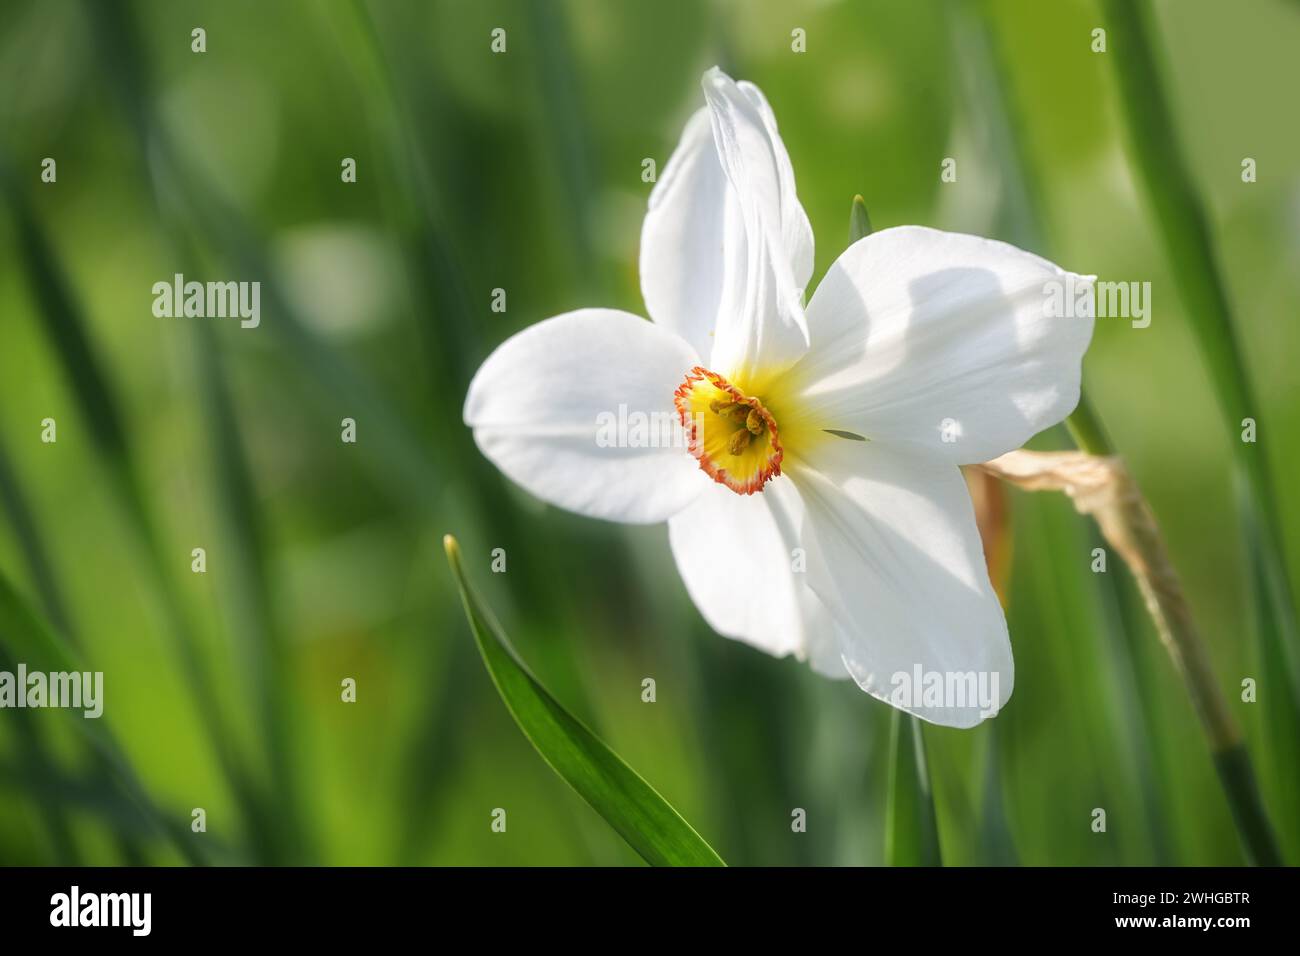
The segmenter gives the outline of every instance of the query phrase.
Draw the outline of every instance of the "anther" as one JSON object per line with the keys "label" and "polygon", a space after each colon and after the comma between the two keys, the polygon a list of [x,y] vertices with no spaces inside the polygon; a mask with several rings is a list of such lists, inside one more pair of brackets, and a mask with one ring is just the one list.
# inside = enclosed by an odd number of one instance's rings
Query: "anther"
{"label": "anther", "polygon": [[701,469],[712,479],[739,494],[748,495],[761,491],[768,480],[781,474],[781,465],[784,454],[776,421],[758,398],[749,396],[721,376],[701,367],[694,367],[674,393],[674,405],[690,438],[690,452],[699,461]]}

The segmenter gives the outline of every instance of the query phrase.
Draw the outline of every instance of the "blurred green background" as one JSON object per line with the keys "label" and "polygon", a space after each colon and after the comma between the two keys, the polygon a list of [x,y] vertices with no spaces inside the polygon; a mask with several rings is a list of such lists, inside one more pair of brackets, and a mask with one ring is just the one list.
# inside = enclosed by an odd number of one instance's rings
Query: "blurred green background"
{"label": "blurred green background", "polygon": [[[459,417],[468,379],[491,349],[520,328],[562,311],[598,303],[643,313],[636,268],[647,156],[664,166],[712,63],[759,84],[773,105],[817,239],[817,278],[846,245],[850,198],[862,192],[876,229],[909,222],[1006,238],[1084,274],[1153,284],[1150,328],[1102,319],[1084,366],[1087,391],[1158,514],[1291,863],[1300,857],[1300,790],[1296,728],[1271,716],[1286,681],[1263,657],[1231,467],[1232,442],[1126,146],[1112,52],[1092,53],[1092,29],[1110,26],[1095,2],[476,0],[367,3],[2,0],[0,33],[0,579],[89,669],[105,672],[105,716],[97,723],[55,711],[0,711],[0,863],[626,864],[639,859],[538,757],[508,716],[478,659],[438,543],[447,530],[460,537],[470,574],[539,678],[657,787],[731,864],[873,864],[882,862],[890,710],[857,690],[712,634],[690,603],[671,563],[664,527],[629,529],[558,513],[520,493],[480,457]],[[1008,708],[972,732],[925,728],[944,860],[954,864],[1236,864],[1245,860],[1187,696],[1117,558],[1104,576],[1089,571],[1097,531],[1063,497],[1007,492],[1014,554],[1005,585],[1018,680]],[[1153,38],[1185,158],[1207,210],[1258,408],[1260,454],[1282,490],[1279,531],[1299,590],[1300,512],[1287,477],[1300,473],[1300,135],[1292,102],[1300,83],[1300,5],[1279,0],[1155,2]],[[180,271],[188,278],[261,281],[261,328],[243,331],[234,320],[154,318],[151,285]],[[11,603],[0,623],[0,655],[40,667]],[[1242,678],[1258,680],[1260,702],[1240,702]],[[957,158],[958,182],[940,184],[942,158]],[[506,549],[508,572],[490,573],[490,549]],[[641,678],[656,678],[657,703],[641,703]],[[342,418],[357,420],[357,444],[340,442]],[[207,574],[190,573],[194,547],[207,549]],[[357,159],[357,183],[340,182],[342,158]],[[1258,183],[1241,182],[1242,158],[1258,161]],[[206,809],[208,833],[190,832],[193,807]],[[40,442],[42,419],[57,420],[57,444]],[[43,158],[57,159],[57,183],[40,182]],[[494,807],[508,809],[508,832],[491,832]],[[495,27],[508,31],[505,55],[488,48]],[[794,807],[808,811],[807,833],[790,831]],[[191,52],[192,28],[206,29],[207,52]],[[806,30],[807,53],[791,52],[792,29]],[[356,703],[339,700],[345,677],[357,680]],[[1095,807],[1107,809],[1107,833],[1090,829]],[[1064,431],[1041,436],[1039,447],[1066,447]],[[505,314],[490,310],[494,288],[508,294]]]}

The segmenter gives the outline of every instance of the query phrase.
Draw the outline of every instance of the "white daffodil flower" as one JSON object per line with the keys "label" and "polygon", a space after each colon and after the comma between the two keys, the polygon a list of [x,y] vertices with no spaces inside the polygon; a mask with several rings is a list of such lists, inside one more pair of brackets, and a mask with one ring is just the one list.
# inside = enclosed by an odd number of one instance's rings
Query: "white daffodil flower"
{"label": "white daffodil flower", "polygon": [[1053,318],[1044,301],[1053,286],[1090,289],[1092,281],[1004,243],[913,226],[882,230],[852,244],[830,268],[805,310],[801,299],[813,267],[813,236],[773,114],[759,88],[713,69],[702,78],[706,105],[691,118],[649,201],[640,254],[641,285],[652,322],[613,309],[584,309],[552,317],[509,338],[484,362],[471,383],[463,413],[481,451],[515,482],[548,503],[592,517],[631,523],[667,522],[672,553],[690,596],[714,630],[778,656],[793,654],[827,676],[853,678],[864,691],[929,721],[965,728],[998,711],[1012,693],[1013,662],[1004,614],[989,582],[972,505],[958,465],[994,459],[1064,418],[1078,403],[1081,359],[1092,335],[1091,307]]}

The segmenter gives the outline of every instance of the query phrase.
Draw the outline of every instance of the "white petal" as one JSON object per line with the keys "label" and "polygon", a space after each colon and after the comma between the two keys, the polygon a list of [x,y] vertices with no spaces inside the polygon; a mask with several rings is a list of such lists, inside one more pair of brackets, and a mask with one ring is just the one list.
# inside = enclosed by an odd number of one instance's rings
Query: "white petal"
{"label": "white petal", "polygon": [[[809,656],[809,624],[818,626],[814,639],[828,634],[829,619],[816,596],[806,587],[806,575],[792,550],[799,546],[797,532],[801,521],[802,503],[788,479],[777,478],[770,481],[762,493],[746,496],[714,483],[691,506],[668,521],[671,550],[689,594],[709,625],[720,634],[746,642],[775,656]],[[826,666],[832,670],[838,662],[837,648]]]}
{"label": "white petal", "polygon": [[[476,373],[467,394],[464,416],[481,451],[511,479],[542,500],[588,516],[632,523],[660,522],[688,505],[708,484],[686,447],[673,405],[674,391],[698,360],[691,346],[670,332],[631,314],[608,309],[586,309],[560,315],[525,329],[499,346]],[[617,439],[619,420],[629,425]]]}
{"label": "white petal", "polygon": [[690,118],[679,144],[660,174],[649,200],[649,208],[643,224],[640,253],[640,274],[642,291],[650,317],[688,341],[707,360],[712,350],[714,329],[722,300],[724,280],[729,271],[725,256],[744,256],[744,246],[726,246],[726,204],[735,202],[717,156],[708,110],[702,108]]}
{"label": "white petal", "polygon": [[1037,432],[1062,420],[1078,403],[1081,360],[1093,332],[1091,297],[1079,317],[1050,317],[1047,295],[1056,288],[1084,290],[1095,278],[1066,273],[1050,262],[1001,242],[918,227],[902,227],[879,232],[858,241],[837,259],[818,288],[807,312],[812,347],[794,372],[805,383],[808,401],[828,427],[851,431],[877,441],[901,442],[957,463],[983,462],[1020,446]]}
{"label": "white petal", "polygon": [[800,301],[813,267],[813,231],[796,196],[793,171],[770,107],[758,88],[746,82],[736,83],[715,68],[702,79],[708,106],[693,115],[652,193],[642,233],[640,262],[642,289],[651,317],[691,342],[714,370],[734,378],[755,367],[785,367],[805,351],[807,340]]}
{"label": "white petal", "polygon": [[750,99],[762,120],[771,154],[770,167],[765,164],[759,171],[760,175],[774,177],[779,198],[774,205],[778,207],[781,232],[779,248],[783,249],[791,270],[791,276],[797,292],[806,291],[814,266],[814,237],[811,225],[797,195],[792,165],[778,131],[775,115],[764,95],[756,85],[742,80],[735,85]]}
{"label": "white petal", "polygon": [[[800,612],[804,641],[803,655],[813,670],[820,675],[833,679],[848,679],[852,676],[848,670],[842,651],[847,637],[823,600],[811,587],[806,569],[802,581],[803,587],[799,590]],[[804,540],[801,536],[799,546],[804,547]]]}
{"label": "white petal", "polygon": [[758,369],[786,368],[807,350],[807,330],[803,318],[802,294],[812,270],[812,232],[795,192],[793,172],[771,111],[758,89],[750,84],[738,84],[715,67],[705,74],[703,82],[717,153],[733,199],[722,208],[725,274],[710,363],[711,369],[731,378],[742,378]]}
{"label": "white petal", "polygon": [[[840,649],[849,672],[865,691],[924,719],[949,726],[969,727],[1002,708],[1013,691],[1014,669],[1004,615],[988,579],[971,502],[958,468],[943,461],[878,444],[844,441],[824,446],[810,463],[792,472],[806,506],[802,536],[809,555],[808,585],[823,599],[839,626]],[[927,680],[937,680],[954,692],[929,701],[921,694]],[[900,696],[917,683],[916,695]]]}

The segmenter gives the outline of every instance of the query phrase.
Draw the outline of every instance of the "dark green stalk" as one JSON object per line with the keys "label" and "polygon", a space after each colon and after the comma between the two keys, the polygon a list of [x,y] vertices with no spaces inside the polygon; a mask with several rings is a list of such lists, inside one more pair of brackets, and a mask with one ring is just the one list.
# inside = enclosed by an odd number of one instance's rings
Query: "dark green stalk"
{"label": "dark green stalk", "polygon": [[1300,696],[1300,674],[1296,662],[1296,615],[1279,534],[1280,521],[1275,492],[1261,445],[1240,440],[1243,418],[1259,419],[1260,407],[1249,379],[1230,308],[1226,283],[1214,248],[1209,220],[1186,163],[1157,66],[1155,49],[1150,36],[1151,11],[1143,0],[1103,0],[1102,7],[1111,23],[1109,56],[1120,86],[1120,111],[1130,140],[1130,156],[1177,280],[1178,290],[1212,380],[1234,462],[1244,477],[1250,493],[1244,505],[1254,513],[1261,556],[1268,566],[1269,595],[1279,633],[1265,635],[1283,644],[1292,696]]}
{"label": "dark green stalk", "polygon": [[[1259,420],[1262,412],[1249,378],[1233,318],[1227,286],[1215,249],[1209,217],[1185,158],[1157,62],[1152,10],[1144,0],[1101,0],[1109,25],[1110,59],[1118,82],[1120,111],[1129,139],[1130,157],[1177,281],[1179,294],[1212,381],[1242,492],[1239,504],[1250,547],[1259,604],[1257,622],[1262,659],[1273,662],[1280,673],[1275,693],[1284,699],[1271,711],[1269,731],[1278,740],[1295,741],[1300,733],[1300,667],[1297,644],[1296,611],[1280,533],[1280,512],[1262,444],[1240,440],[1245,418]],[[1229,781],[1228,776],[1250,772],[1244,752],[1215,754],[1221,776],[1239,798],[1263,810],[1253,778]],[[1259,839],[1271,830],[1265,825],[1252,823],[1250,830]],[[1275,845],[1257,850],[1257,859],[1277,855]]]}
{"label": "dark green stalk", "polygon": [[[1149,540],[1146,565],[1161,568],[1161,579],[1172,583],[1153,596],[1143,575],[1134,568],[1161,637],[1186,683],[1206,734],[1213,760],[1248,855],[1259,863],[1274,860],[1279,856],[1266,811],[1261,802],[1240,733],[1209,666],[1189,666],[1209,661],[1203,642],[1192,621],[1181,588],[1158,533],[1148,536],[1140,532],[1141,518],[1151,513],[1143,500],[1140,505],[1117,515],[1127,520],[1126,537]],[[1013,123],[1005,119],[1001,124],[1004,153],[1003,161],[1016,164],[1023,193],[1018,203],[1019,220],[1031,231],[1041,231],[1037,183]],[[1077,446],[1092,455],[1112,456],[1117,454],[1096,412],[1084,393],[1066,425]],[[1184,171],[1166,115],[1160,151],[1172,152],[1179,169]],[[997,74],[991,78],[1000,86],[1007,86],[1006,73],[995,42],[990,44],[990,58]],[[1208,229],[1202,216],[1199,226],[1207,256],[1209,247]],[[1235,366],[1240,386],[1245,389],[1244,371],[1238,358]],[[1184,174],[1182,188],[1184,200],[1192,193]],[[1109,55],[1124,58],[1126,64],[1133,55],[1114,50]],[[1225,332],[1231,337],[1224,304],[1222,316]],[[1123,2],[1125,17],[1133,12],[1133,5]],[[1168,171],[1157,168],[1155,178],[1160,180]],[[981,21],[980,26],[991,33],[988,23]],[[1146,78],[1156,90],[1154,75]]]}

